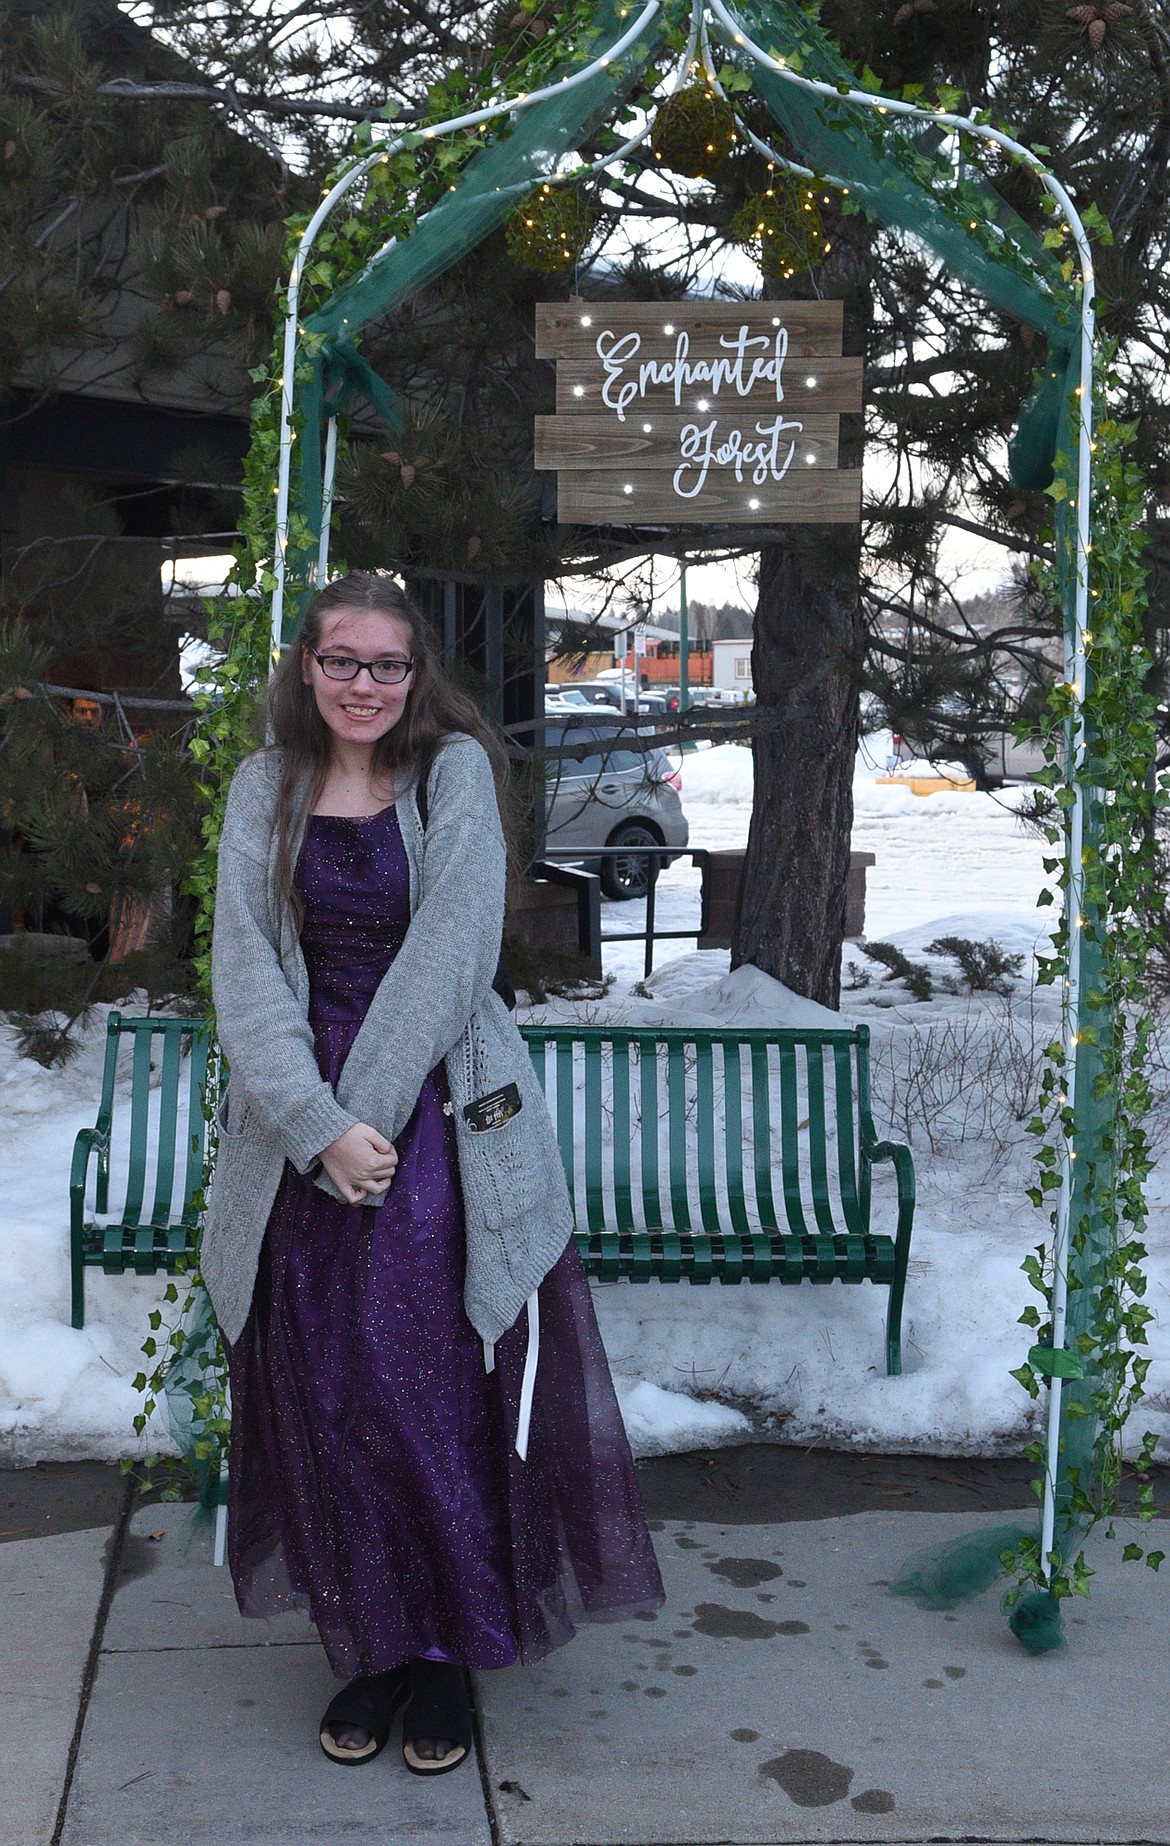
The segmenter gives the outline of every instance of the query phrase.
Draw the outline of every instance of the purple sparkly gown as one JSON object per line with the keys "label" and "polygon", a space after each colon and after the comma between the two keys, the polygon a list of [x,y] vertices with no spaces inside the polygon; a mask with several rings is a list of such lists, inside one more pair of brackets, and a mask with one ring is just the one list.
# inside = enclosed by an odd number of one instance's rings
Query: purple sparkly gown
{"label": "purple sparkly gown", "polygon": [[[662,1605],[663,1591],[586,1279],[571,1243],[540,1288],[540,1351],[527,1461],[513,1451],[528,1330],[525,1313],[497,1345],[495,1372],[485,1372],[483,1345],[463,1311],[464,1236],[455,1137],[442,1064],[430,1074],[398,1143],[399,1169],[382,1207],[346,1207],[287,1166],[270,1216],[250,1318],[230,1356],[233,1417],[229,1510],[229,1557],[240,1609],[264,1617],[292,1607],[307,1608],[338,1676],[367,1675],[419,1656],[486,1669],[537,1660],[569,1639],[581,1619],[615,1620]],[[305,912],[302,942],[311,984],[310,1014],[321,1073],[335,1084],[376,988],[403,940],[409,919],[407,860],[393,807],[367,820],[314,816],[296,874]]]}

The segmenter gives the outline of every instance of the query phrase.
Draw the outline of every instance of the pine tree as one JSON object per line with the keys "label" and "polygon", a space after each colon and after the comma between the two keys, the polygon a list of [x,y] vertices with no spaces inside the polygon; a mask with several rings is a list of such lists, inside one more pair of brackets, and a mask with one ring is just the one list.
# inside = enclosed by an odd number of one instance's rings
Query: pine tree
{"label": "pine tree", "polygon": [[0,956],[0,1006],[25,1016],[26,1043],[50,1058],[69,1048],[68,1024],[38,1029],[29,1019],[47,1007],[78,1016],[90,1002],[143,984],[159,994],[183,989],[187,940],[181,888],[196,836],[194,783],[186,748],[192,712],[179,695],[179,627],[164,602],[162,557],[224,548],[234,530],[238,490],[223,461],[196,440],[169,464],[181,477],[166,488],[98,480],[71,466],[68,419],[59,419],[55,474],[27,472],[25,433],[40,412],[75,395],[170,401],[177,381],[208,410],[247,414],[248,367],[269,350],[271,297],[283,255],[287,176],[273,154],[231,128],[207,102],[161,94],[128,98],[126,89],[182,86],[192,75],[181,59],[106,4],[30,6],[19,0],[0,21],[0,401],[9,466],[0,565],[0,931],[21,930]]}
{"label": "pine tree", "polygon": [[[994,622],[974,627],[964,615],[943,539],[958,531],[1003,544],[1024,566],[1040,549],[1045,497],[1011,487],[1004,447],[1046,348],[1033,328],[1007,322],[904,235],[850,222],[833,226],[833,253],[815,274],[785,287],[845,297],[855,341],[866,357],[868,479],[876,499],[861,547],[797,529],[762,553],[754,664],[757,695],[774,719],[755,739],[756,797],[733,961],[753,960],[804,994],[835,1004],[852,813],[850,778],[861,688],[868,684],[892,728],[982,773],[991,742],[1008,724],[1041,708],[1059,648],[1059,622],[1020,568],[1014,597]],[[1149,481],[1153,565],[1148,632],[1158,685],[1164,683],[1170,603],[1164,508],[1170,498],[1170,415],[1161,386],[1170,321],[1167,194],[1170,171],[1170,26],[1145,0],[1127,6],[1067,7],[1059,0],[1016,0],[980,9],[962,0],[925,0],[880,10],[856,0],[826,0],[821,20],[857,68],[870,67],[889,91],[920,83],[927,97],[952,84],[967,111],[987,108],[1030,145],[1052,148],[1055,169],[1083,209],[1095,205],[1113,229],[1096,243],[1103,332],[1119,343],[1123,420],[1137,419],[1136,456]],[[990,179],[1023,217],[1042,228],[1036,182],[1020,169],[992,163]]]}

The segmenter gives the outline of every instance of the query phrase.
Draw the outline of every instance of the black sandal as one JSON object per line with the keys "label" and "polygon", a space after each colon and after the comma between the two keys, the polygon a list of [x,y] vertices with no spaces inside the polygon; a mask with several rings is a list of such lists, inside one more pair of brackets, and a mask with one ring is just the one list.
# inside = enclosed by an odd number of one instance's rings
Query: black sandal
{"label": "black sandal", "polygon": [[[407,1665],[403,1665],[387,1672],[355,1678],[334,1697],[321,1720],[320,1741],[322,1750],[331,1761],[347,1766],[362,1764],[373,1760],[386,1745],[396,1712],[404,1705],[410,1690]],[[358,1748],[346,1748],[338,1744],[329,1731],[332,1725],[347,1725],[359,1727],[369,1733],[369,1742]]]}
{"label": "black sandal", "polygon": [[[415,1660],[410,1663],[410,1693],[403,1719],[403,1759],[410,1773],[421,1776],[450,1773],[469,1755],[473,1739],[471,1711],[463,1668],[454,1664],[425,1660]],[[419,1739],[444,1739],[454,1746],[443,1759],[423,1758],[413,1748]]]}

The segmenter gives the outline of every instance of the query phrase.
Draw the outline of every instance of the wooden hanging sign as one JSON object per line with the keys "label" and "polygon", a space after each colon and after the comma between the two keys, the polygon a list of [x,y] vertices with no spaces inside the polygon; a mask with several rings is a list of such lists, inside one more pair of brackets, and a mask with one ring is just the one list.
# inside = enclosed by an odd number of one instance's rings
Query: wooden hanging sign
{"label": "wooden hanging sign", "polygon": [[862,359],[842,355],[842,302],[782,302],[588,303],[577,301],[536,305],[536,356],[557,361],[556,415],[535,418],[535,466],[558,473],[559,519],[568,524],[767,524],[797,522],[855,523],[860,519],[861,470],[838,468],[838,417],[861,409]]}

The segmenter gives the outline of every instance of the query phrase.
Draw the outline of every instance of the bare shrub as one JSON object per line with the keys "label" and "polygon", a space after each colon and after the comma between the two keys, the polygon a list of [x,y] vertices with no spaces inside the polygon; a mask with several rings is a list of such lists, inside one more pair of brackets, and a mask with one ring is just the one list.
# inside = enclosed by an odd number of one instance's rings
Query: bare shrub
{"label": "bare shrub", "polygon": [[920,1024],[913,1022],[894,1037],[874,1039],[871,1056],[875,1109],[898,1137],[936,1152],[959,1143],[979,1141],[1001,1156],[1038,1104],[1044,1045],[1048,1036],[1037,1016],[1032,992],[1025,1005],[979,1006],[960,1017]]}

